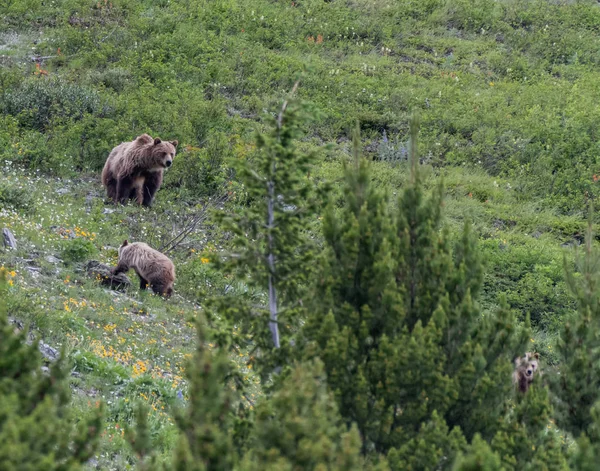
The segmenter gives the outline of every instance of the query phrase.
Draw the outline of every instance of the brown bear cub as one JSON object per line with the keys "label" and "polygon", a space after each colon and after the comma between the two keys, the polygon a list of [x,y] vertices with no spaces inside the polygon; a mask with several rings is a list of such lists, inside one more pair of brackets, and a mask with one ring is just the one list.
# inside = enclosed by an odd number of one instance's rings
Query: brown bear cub
{"label": "brown bear cub", "polygon": [[527,352],[524,357],[518,357],[515,361],[515,370],[513,374],[513,382],[521,393],[526,393],[534,379],[534,375],[538,369],[539,354]]}
{"label": "brown bear cub", "polygon": [[102,183],[106,187],[108,197],[116,203],[124,203],[131,199],[135,199],[137,203],[146,206],[151,206],[154,197],[162,183],[164,170],[172,165],[178,141],[162,141],[158,138],[154,139],[147,134],[142,134],[133,141],[122,143],[114,148],[109,155],[102,173]]}
{"label": "brown bear cub", "polygon": [[168,257],[144,243],[138,242],[129,244],[126,239],[119,249],[119,258],[118,265],[112,269],[113,275],[128,271],[132,267],[140,278],[140,289],[145,290],[149,284],[155,293],[168,297],[172,296],[173,290],[173,284],[175,280],[175,270],[174,265]]}

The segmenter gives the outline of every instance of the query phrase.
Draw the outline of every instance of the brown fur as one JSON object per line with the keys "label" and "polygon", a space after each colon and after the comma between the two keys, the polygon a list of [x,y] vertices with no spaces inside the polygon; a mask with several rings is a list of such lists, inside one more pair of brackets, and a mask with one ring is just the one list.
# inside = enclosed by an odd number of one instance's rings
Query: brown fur
{"label": "brown fur", "polygon": [[175,280],[175,269],[173,263],[168,257],[144,243],[138,242],[129,244],[126,239],[119,249],[119,258],[118,265],[111,271],[115,275],[122,272],[127,272],[130,268],[134,269],[140,279],[140,289],[145,290],[149,284],[155,293],[169,297],[173,292],[173,284]]}
{"label": "brown fur", "polygon": [[513,382],[521,393],[526,393],[534,379],[535,374],[538,372],[539,364],[539,354],[527,352],[524,357],[520,357],[515,360],[515,370],[513,374]]}
{"label": "brown fur", "polygon": [[112,150],[105,164],[102,174],[102,183],[106,187],[108,197],[116,203],[124,203],[131,199],[135,199],[137,203],[146,206],[151,206],[154,197],[162,183],[164,170],[171,165],[175,155],[178,141],[162,141],[158,138],[154,139],[147,134],[142,134],[133,141],[121,143]]}

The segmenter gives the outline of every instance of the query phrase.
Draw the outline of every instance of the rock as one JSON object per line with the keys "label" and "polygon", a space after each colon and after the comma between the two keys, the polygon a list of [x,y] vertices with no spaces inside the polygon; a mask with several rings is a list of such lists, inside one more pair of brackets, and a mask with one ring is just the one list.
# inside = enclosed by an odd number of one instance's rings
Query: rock
{"label": "rock", "polygon": [[67,188],[59,188],[61,189],[57,189],[56,192],[57,194],[61,195],[69,193],[70,190]]}
{"label": "rock", "polygon": [[46,261],[53,264],[58,264],[62,262],[62,260],[52,255],[49,255],[45,257],[45,259]]}
{"label": "rock", "polygon": [[37,277],[41,275],[41,268],[32,266],[27,266],[26,269],[33,277]]}
{"label": "rock", "polygon": [[109,287],[112,289],[116,289],[123,290],[131,286],[131,282],[125,274],[121,273],[115,276],[111,273],[111,269],[107,266],[95,260],[90,260],[85,265],[86,272],[89,276],[98,280],[104,285]]}
{"label": "rock", "polygon": [[103,210],[103,214],[111,214],[115,212],[115,209],[108,208],[104,208]]}
{"label": "rock", "polygon": [[11,231],[7,228],[5,227],[2,232],[3,232],[4,245],[8,248],[10,248],[16,250],[17,248],[17,242],[14,236]]}
{"label": "rock", "polygon": [[40,341],[38,345],[39,350],[41,353],[44,359],[51,361],[56,361],[59,357],[59,352],[54,348]]}

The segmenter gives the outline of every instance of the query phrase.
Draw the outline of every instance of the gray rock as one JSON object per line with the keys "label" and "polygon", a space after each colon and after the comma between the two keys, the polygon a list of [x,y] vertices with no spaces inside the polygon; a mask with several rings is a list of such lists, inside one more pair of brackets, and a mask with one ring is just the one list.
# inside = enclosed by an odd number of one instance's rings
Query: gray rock
{"label": "gray rock", "polygon": [[49,255],[45,257],[45,259],[46,261],[53,264],[58,264],[62,262],[62,260],[52,255]]}
{"label": "gray rock", "polygon": [[54,348],[40,341],[38,346],[39,350],[45,360],[54,361],[59,358],[59,352]]}
{"label": "gray rock", "polygon": [[37,277],[41,275],[41,268],[32,266],[27,266],[26,269],[33,277]]}
{"label": "gray rock", "polygon": [[99,280],[104,285],[114,289],[123,290],[132,285],[126,274],[121,273],[115,276],[111,272],[111,268],[95,260],[90,260],[84,266],[86,273],[92,278]]}
{"label": "gray rock", "polygon": [[16,250],[17,248],[17,242],[14,236],[11,231],[7,228],[5,227],[2,232],[3,233],[4,245],[8,248],[10,248]]}

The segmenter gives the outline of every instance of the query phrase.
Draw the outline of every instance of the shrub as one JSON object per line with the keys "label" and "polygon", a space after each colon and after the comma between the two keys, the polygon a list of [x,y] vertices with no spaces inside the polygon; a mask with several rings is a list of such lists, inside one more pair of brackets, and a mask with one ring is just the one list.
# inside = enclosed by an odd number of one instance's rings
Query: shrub
{"label": "shrub", "polygon": [[8,207],[17,210],[27,211],[31,209],[33,204],[33,198],[30,191],[27,189],[5,181],[0,181],[0,207]]}
{"label": "shrub", "polygon": [[226,169],[224,165],[224,161],[231,151],[225,135],[219,132],[210,136],[205,149],[190,148],[182,152],[180,156],[176,157],[173,174],[169,174],[167,186],[180,186],[186,190],[194,196],[209,197],[218,193],[226,178]]}
{"label": "shrub", "polygon": [[17,117],[21,126],[43,131],[47,128],[54,119],[60,119],[71,118],[80,119],[86,114],[105,116],[110,113],[109,107],[103,103],[97,92],[91,89],[57,79],[34,79],[23,82],[19,87],[8,92],[4,95],[0,104],[0,109],[5,113]]}
{"label": "shrub", "polygon": [[62,257],[65,261],[72,262],[79,262],[90,258],[96,254],[97,250],[93,243],[88,240],[80,238],[69,240],[64,243],[62,253]]}

